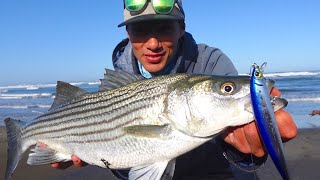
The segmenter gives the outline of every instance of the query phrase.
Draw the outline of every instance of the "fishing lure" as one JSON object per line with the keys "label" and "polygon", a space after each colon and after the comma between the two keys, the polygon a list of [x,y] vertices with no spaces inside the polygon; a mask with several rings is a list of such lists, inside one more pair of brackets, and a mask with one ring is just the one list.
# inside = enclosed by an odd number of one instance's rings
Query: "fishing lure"
{"label": "fishing lure", "polygon": [[266,66],[266,63],[263,63],[260,68],[256,63],[252,65],[253,70],[251,75],[250,88],[251,99],[255,117],[259,133],[262,140],[266,149],[283,179],[288,180],[290,179],[285,159],[284,155],[283,146],[280,134],[277,126],[275,117],[272,105],[270,99],[271,99],[266,84],[266,80],[263,75],[263,70]]}

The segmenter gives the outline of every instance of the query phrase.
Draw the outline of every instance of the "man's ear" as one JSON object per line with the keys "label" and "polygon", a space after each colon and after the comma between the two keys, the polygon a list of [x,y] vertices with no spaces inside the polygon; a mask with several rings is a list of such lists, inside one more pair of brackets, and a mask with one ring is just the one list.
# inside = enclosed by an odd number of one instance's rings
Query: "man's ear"
{"label": "man's ear", "polygon": [[181,27],[180,32],[180,38],[184,36],[185,32],[185,29],[182,29]]}
{"label": "man's ear", "polygon": [[183,22],[179,22],[180,30],[180,38],[184,36],[185,32],[185,23]]}

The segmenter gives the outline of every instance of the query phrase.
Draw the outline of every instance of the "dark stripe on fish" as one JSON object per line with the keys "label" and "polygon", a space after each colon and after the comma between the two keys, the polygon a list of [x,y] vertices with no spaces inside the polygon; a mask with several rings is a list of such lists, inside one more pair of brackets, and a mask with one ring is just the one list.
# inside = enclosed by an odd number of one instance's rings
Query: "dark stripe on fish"
{"label": "dark stripe on fish", "polygon": [[90,143],[105,142],[113,141],[125,136],[125,133],[122,134],[111,138],[98,139],[92,140],[82,141],[84,140],[80,141],[82,140],[71,141],[67,141],[64,143],[78,143],[76,144]]}

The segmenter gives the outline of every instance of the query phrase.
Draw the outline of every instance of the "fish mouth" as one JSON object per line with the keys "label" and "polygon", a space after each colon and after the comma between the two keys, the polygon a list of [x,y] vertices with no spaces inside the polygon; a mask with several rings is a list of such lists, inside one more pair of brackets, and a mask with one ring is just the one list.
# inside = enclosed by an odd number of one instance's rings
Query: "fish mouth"
{"label": "fish mouth", "polygon": [[[277,111],[286,107],[287,107],[288,103],[289,102],[285,99],[277,96],[270,96],[270,101],[273,107],[274,111]],[[245,110],[253,114],[253,112],[250,96],[249,98],[245,98],[244,107]]]}
{"label": "fish mouth", "polygon": [[[288,102],[288,101],[282,98],[275,96],[271,96],[270,94],[270,99],[272,106],[273,104],[274,110],[275,111],[276,111],[283,108],[287,106]],[[249,112],[253,114],[253,112],[251,100],[251,96],[252,95],[248,94],[247,95],[243,97],[244,101],[244,109]],[[269,94],[274,87],[275,83],[275,81],[271,79],[270,79],[266,79],[266,83]]]}
{"label": "fish mouth", "polygon": [[[288,105],[288,101],[286,99],[276,96],[270,96],[270,101],[273,107],[274,111],[274,112],[284,108]],[[251,101],[250,97],[251,99],[250,94],[248,98],[244,98],[245,100],[244,105],[244,109],[249,112],[253,114],[253,110]]]}

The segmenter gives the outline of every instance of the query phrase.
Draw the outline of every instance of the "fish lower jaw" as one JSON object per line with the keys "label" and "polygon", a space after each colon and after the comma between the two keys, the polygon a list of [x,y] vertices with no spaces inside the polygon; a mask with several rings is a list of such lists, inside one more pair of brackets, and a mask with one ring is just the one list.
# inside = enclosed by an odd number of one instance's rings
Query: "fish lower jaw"
{"label": "fish lower jaw", "polygon": [[229,127],[232,127],[239,126],[251,123],[251,122],[255,120],[254,119],[253,115],[249,115],[248,114],[240,116],[239,116],[235,118],[230,119],[228,122]]}
{"label": "fish lower jaw", "polygon": [[202,132],[201,134],[197,134],[193,135],[193,137],[198,138],[204,140],[209,140],[214,138],[215,137],[227,127],[223,127],[223,128],[216,129],[216,127],[214,131],[206,132]]}

